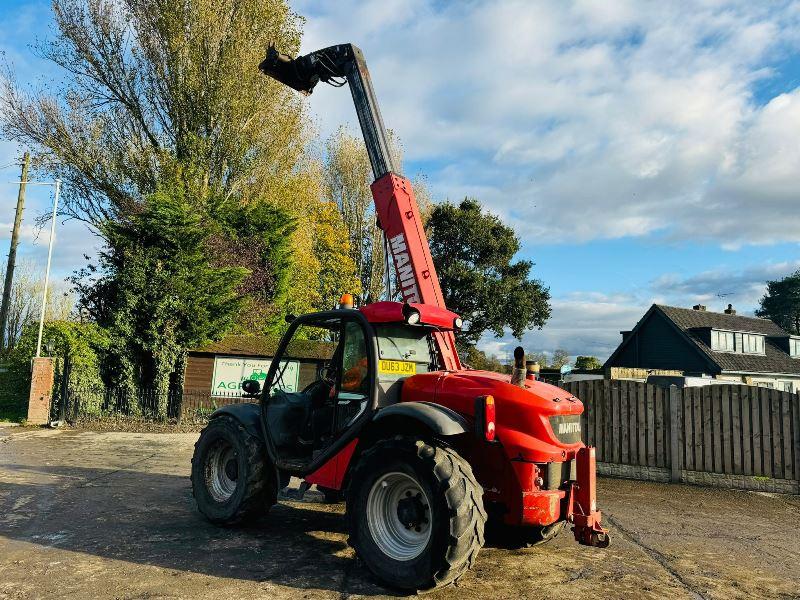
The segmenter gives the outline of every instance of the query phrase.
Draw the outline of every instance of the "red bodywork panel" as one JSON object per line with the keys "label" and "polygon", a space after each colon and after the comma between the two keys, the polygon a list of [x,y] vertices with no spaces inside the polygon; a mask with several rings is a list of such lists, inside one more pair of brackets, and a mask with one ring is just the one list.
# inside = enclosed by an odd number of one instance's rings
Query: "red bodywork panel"
{"label": "red bodywork panel", "polygon": [[358,438],[355,438],[324,464],[317,470],[304,478],[309,483],[319,485],[336,490],[340,490],[352,456],[357,446]]}
{"label": "red bodywork panel", "polygon": [[568,455],[572,456],[583,443],[564,446],[554,435],[549,420],[550,416],[567,415],[580,415],[583,411],[583,405],[577,398],[560,388],[538,381],[525,380],[525,388],[511,385],[509,376],[491,372],[463,370],[454,372],[436,372],[416,375],[405,380],[400,401],[433,401],[466,416],[473,417],[475,397],[492,395],[496,402],[496,434],[509,458],[540,463],[564,461]]}
{"label": "red bodywork panel", "polygon": [[[390,172],[373,182],[371,188],[379,223],[385,234],[394,263],[398,284],[404,300],[413,304],[424,304],[442,309],[446,307],[411,184],[407,179]],[[451,331],[433,333],[443,366],[448,370],[459,370],[461,365],[455,346],[455,338]]]}
{"label": "red bodywork panel", "polygon": [[370,323],[401,323],[405,321],[403,310],[406,304],[411,308],[419,312],[420,316],[419,325],[428,325],[449,330],[454,329],[454,324],[457,314],[444,308],[418,303],[407,303],[384,301],[365,305],[359,309],[365,316]]}

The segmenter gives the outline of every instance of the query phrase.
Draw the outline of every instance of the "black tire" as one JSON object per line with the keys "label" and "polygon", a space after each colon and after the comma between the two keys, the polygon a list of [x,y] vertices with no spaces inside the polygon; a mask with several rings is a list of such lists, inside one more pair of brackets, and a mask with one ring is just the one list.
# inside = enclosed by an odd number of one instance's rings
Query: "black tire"
{"label": "black tire", "polygon": [[545,526],[524,527],[518,526],[514,527],[503,524],[495,524],[490,521],[487,531],[487,538],[491,544],[508,549],[518,549],[535,547],[550,541],[559,535],[564,530],[567,521],[561,521]]}
{"label": "black tire", "polygon": [[[353,471],[347,498],[346,514],[350,536],[349,541],[358,556],[379,579],[393,587],[409,590],[423,590],[452,583],[472,567],[484,542],[484,528],[487,517],[482,498],[483,490],[477,482],[468,463],[455,451],[437,443],[402,437],[378,442],[363,453]],[[371,528],[368,506],[381,506],[380,498],[386,497],[381,486],[388,478],[404,478],[416,484],[421,492],[408,501],[416,503],[415,514],[422,515],[417,528],[412,522],[404,526],[408,533],[413,529],[419,533],[424,526],[428,541],[419,542],[417,554],[408,558],[399,559],[388,554],[379,544]],[[391,515],[392,511],[401,519],[400,501],[394,509],[387,499],[386,514]],[[411,494],[400,492],[401,501]]]}
{"label": "black tire", "polygon": [[211,522],[221,525],[235,525],[254,520],[265,514],[276,501],[278,480],[276,471],[267,457],[262,438],[251,435],[239,421],[230,416],[223,415],[211,420],[203,430],[195,445],[191,475],[192,489],[199,511]]}

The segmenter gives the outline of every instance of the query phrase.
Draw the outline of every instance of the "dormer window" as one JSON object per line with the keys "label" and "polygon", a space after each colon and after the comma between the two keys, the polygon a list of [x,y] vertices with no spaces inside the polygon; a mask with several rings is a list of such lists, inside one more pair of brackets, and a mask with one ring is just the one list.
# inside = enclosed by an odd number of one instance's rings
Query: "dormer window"
{"label": "dormer window", "polygon": [[734,336],[733,332],[720,331],[716,330],[711,330],[711,349],[717,351],[721,351],[734,352]]}
{"label": "dormer window", "polygon": [[737,347],[736,351],[748,354],[765,354],[764,343],[764,336],[749,334],[742,334],[742,341],[741,345]]}
{"label": "dormer window", "polygon": [[790,337],[789,340],[789,344],[790,356],[794,358],[800,358],[800,338]]}
{"label": "dormer window", "polygon": [[[711,349],[715,351],[748,354],[765,354],[765,339],[763,335],[715,330],[711,330]],[[800,352],[800,344],[798,344],[798,349]]]}

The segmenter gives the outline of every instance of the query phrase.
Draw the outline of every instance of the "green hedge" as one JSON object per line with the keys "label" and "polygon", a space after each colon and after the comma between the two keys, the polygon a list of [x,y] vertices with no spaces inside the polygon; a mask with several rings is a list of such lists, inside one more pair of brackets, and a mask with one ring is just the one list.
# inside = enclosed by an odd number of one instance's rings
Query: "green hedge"
{"label": "green hedge", "polygon": [[[44,324],[42,356],[47,354],[44,348],[47,341],[51,342],[53,346],[52,356],[56,359],[56,390],[60,384],[63,368],[64,357],[69,354],[72,366],[71,375],[71,384],[79,387],[99,386],[103,384],[100,375],[100,363],[103,351],[108,347],[108,338],[106,332],[94,324],[87,324],[65,321],[57,321]],[[34,357],[38,332],[38,324],[32,324],[25,327],[18,343],[7,355],[0,373],[0,420],[22,421],[27,414],[27,405],[31,380],[31,362]]]}

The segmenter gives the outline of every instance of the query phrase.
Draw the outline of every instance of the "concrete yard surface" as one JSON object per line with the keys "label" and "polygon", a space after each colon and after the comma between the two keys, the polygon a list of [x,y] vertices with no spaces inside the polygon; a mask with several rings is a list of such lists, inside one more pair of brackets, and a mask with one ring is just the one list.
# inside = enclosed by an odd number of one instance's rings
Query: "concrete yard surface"
{"label": "concrete yard surface", "polygon": [[[256,527],[223,529],[209,524],[196,512],[189,484],[190,459],[197,434],[142,434],[20,428],[0,428],[0,598],[318,598],[395,597],[397,593],[378,584],[348,548],[342,515],[344,506],[315,503],[311,491],[303,502],[281,501]],[[609,549],[579,547],[568,532],[542,547],[518,551],[488,547],[482,550],[475,568],[455,586],[434,591],[427,598],[800,598],[800,501],[798,497],[603,478],[599,482],[599,504],[612,535]]]}

